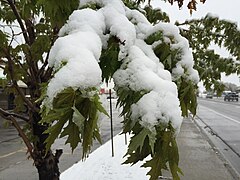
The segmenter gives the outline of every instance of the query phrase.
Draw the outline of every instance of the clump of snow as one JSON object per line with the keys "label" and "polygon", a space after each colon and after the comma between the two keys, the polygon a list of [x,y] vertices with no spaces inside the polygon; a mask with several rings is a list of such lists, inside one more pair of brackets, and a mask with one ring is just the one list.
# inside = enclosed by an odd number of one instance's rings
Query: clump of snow
{"label": "clump of snow", "polygon": [[109,28],[110,32],[111,35],[115,36],[119,39],[120,43],[120,48],[119,59],[123,59],[126,56],[128,48],[129,48],[134,44],[136,37],[136,32],[133,24],[130,22],[129,21],[125,15],[120,13],[114,8],[110,6],[108,6],[103,9],[103,11],[106,22],[106,26]]}
{"label": "clump of snow", "polygon": [[76,10],[70,15],[69,19],[66,24],[62,27],[59,33],[59,36],[63,36],[68,34],[73,33],[80,30],[83,32],[91,32],[95,33],[100,37],[104,47],[105,46],[107,45],[108,35],[105,35],[106,28],[105,19],[102,12],[100,11],[95,11],[91,9],[87,8],[88,9]]}
{"label": "clump of snow", "polygon": [[148,91],[155,90],[157,91],[163,89],[161,90],[169,91],[177,95],[176,87],[174,83],[172,82],[171,81],[171,74],[167,71],[162,68],[161,64],[157,63],[153,61],[145,55],[145,54],[140,48],[136,46],[132,46],[129,50],[129,54],[127,60],[126,58],[127,68],[124,67],[116,71],[113,77],[117,86],[128,87],[133,90],[136,91],[146,90]]}
{"label": "clump of snow", "polygon": [[161,92],[151,91],[151,92],[144,95],[137,103],[132,105],[132,112],[131,118],[136,119],[141,118],[142,120],[140,123],[145,127],[149,127],[152,132],[154,132],[153,124],[154,125],[158,125],[160,121],[162,123],[167,124],[170,122],[172,122],[173,127],[176,131],[176,135],[180,130],[180,128],[182,120],[181,116],[181,112],[178,107],[179,105],[178,100],[176,96],[169,92]]}
{"label": "clump of snow", "polygon": [[56,72],[54,76],[49,83],[48,87],[47,92],[48,99],[45,101],[51,104],[55,96],[63,90],[68,87],[78,88],[83,89],[99,86],[101,82],[101,71],[98,62],[101,52],[102,45],[99,37],[95,33],[89,32],[83,32],[79,31],[79,32],[69,34],[68,36],[60,37],[55,43],[51,50],[49,58],[49,66],[54,68]]}
{"label": "clump of snow", "polygon": [[135,25],[136,33],[137,31],[137,36],[139,39],[143,39],[145,35],[146,35],[149,30],[151,30],[152,26],[151,24],[146,18],[143,14],[136,10],[132,10],[128,9],[126,11],[126,15],[131,22],[131,23]]}
{"label": "clump of snow", "polygon": [[69,18],[68,22],[61,29],[59,33],[60,36],[62,36],[66,34],[68,34],[75,31],[79,31],[79,30],[88,32],[88,31],[96,33],[100,36],[104,33],[106,27],[104,22],[105,22],[103,14],[97,11],[87,8],[88,9],[77,10],[72,13]]}
{"label": "clump of snow", "polygon": [[[198,73],[193,67],[194,64],[192,52],[190,50],[188,40],[180,35],[180,33],[178,27],[172,24],[168,23],[160,22],[152,28],[152,30],[147,32],[146,37],[156,32],[161,31],[163,34],[165,42],[169,43],[171,47],[172,50],[179,50],[181,51],[180,60],[172,71],[172,76],[174,80],[178,79],[179,77],[183,76],[192,81],[196,83],[200,82],[199,81],[199,78]],[[154,43],[154,46],[157,46],[161,41]],[[186,72],[184,70],[185,68]]]}

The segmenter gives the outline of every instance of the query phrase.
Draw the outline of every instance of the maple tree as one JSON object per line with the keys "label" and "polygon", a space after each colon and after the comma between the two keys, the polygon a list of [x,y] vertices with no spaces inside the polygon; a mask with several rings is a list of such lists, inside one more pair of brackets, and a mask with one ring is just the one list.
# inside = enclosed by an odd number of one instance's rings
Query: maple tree
{"label": "maple tree", "polygon": [[[99,112],[107,114],[101,104],[96,87],[90,87],[83,89],[70,86],[59,92],[53,98],[50,104],[46,101],[49,83],[60,70],[67,65],[68,61],[64,59],[57,67],[48,65],[51,57],[50,53],[59,38],[59,32],[64,26],[70,15],[79,8],[79,1],[73,0],[64,0],[60,2],[55,0],[36,0],[32,1],[24,0],[0,0],[0,15],[1,22],[0,37],[0,68],[4,69],[8,84],[6,91],[14,93],[16,107],[14,113],[0,108],[0,115],[12,122],[23,139],[38,171],[40,179],[58,179],[60,174],[58,165],[62,150],[57,150],[55,154],[50,149],[56,138],[67,136],[67,141],[74,150],[80,142],[83,148],[83,159],[89,153],[93,140],[96,139],[101,142],[97,121]],[[144,119],[140,116],[132,117],[132,105],[137,103],[153,90],[144,88],[138,90],[127,88],[120,84],[116,87],[118,98],[118,105],[124,108],[121,115],[126,117],[123,124],[123,133],[133,133],[127,154],[128,158],[125,163],[135,163],[142,160],[150,154],[153,158],[142,166],[151,168],[149,174],[153,180],[161,174],[161,170],[170,168],[174,179],[179,179],[180,169],[178,165],[179,160],[176,139],[176,130],[171,123],[158,123],[152,132],[137,120]],[[235,24],[227,21],[220,20],[216,17],[206,16],[205,18],[176,24],[179,28],[181,35],[187,38],[192,49],[196,68],[207,89],[214,83],[215,90],[221,91],[223,87],[220,81],[222,71],[228,74],[235,72],[240,73],[239,63],[229,58],[222,58],[212,50],[208,50],[212,41],[220,46],[226,47],[235,58],[239,59],[239,48],[235,45],[240,42],[239,32]],[[144,40],[147,45],[152,46],[157,43],[153,51],[163,65],[165,69],[172,74],[180,59],[183,49],[173,49],[172,46],[177,42],[176,37],[165,35],[163,29],[148,35]],[[125,46],[127,42],[109,33],[110,29],[104,32],[110,36],[106,47],[102,49],[98,62],[102,72],[102,80],[109,81],[119,69],[126,70],[130,63],[123,60],[119,61],[119,51]],[[172,81],[176,84],[181,108],[182,116],[187,116],[189,111],[196,115],[196,82],[192,81],[187,78],[189,74],[183,74]],[[144,9],[144,15],[152,26],[161,22],[169,23],[169,19],[166,13],[147,5]],[[123,0],[125,6],[140,13],[139,4],[146,1],[139,1]],[[30,97],[26,97],[18,84],[19,80],[23,81],[29,89]],[[80,9],[90,8],[95,12],[104,7],[96,3],[90,3]],[[193,0],[188,3],[189,11],[196,10],[197,1]],[[26,125],[23,130],[17,122],[16,117],[26,121]],[[183,4],[184,0],[168,0],[169,3],[177,2],[180,8]],[[21,114],[24,105],[28,107],[27,117]],[[65,32],[63,36],[67,37],[69,32]],[[155,96],[155,92],[149,95]]]}

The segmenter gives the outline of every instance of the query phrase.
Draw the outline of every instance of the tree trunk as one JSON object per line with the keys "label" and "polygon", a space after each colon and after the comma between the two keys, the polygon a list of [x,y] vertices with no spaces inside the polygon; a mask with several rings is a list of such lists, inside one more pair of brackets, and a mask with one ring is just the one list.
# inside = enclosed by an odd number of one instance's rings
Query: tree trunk
{"label": "tree trunk", "polygon": [[46,154],[46,143],[44,143],[44,142],[48,136],[48,134],[44,134],[43,132],[47,129],[47,125],[40,125],[39,122],[41,119],[41,117],[39,113],[31,113],[30,111],[30,116],[32,120],[32,124],[33,134],[37,139],[37,140],[34,144],[34,153],[33,151],[34,157],[34,162],[39,174],[39,180],[59,180],[59,178],[60,174],[58,165],[60,156],[61,156],[62,152],[62,150],[56,150],[56,151],[55,155],[50,149]]}
{"label": "tree trunk", "polygon": [[37,163],[35,164],[38,171],[39,176],[39,180],[59,180],[60,172],[59,173],[58,161],[59,163],[58,159],[60,155],[62,152],[61,150],[57,150],[56,154],[54,156],[50,149],[46,156],[43,155],[43,156],[40,155],[37,159],[36,157]]}

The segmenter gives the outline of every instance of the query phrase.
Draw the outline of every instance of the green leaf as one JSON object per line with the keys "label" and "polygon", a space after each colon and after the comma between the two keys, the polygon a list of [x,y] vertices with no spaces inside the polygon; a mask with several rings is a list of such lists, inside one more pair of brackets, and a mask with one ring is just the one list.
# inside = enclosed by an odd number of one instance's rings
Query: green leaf
{"label": "green leaf", "polygon": [[113,36],[111,36],[108,41],[108,45],[107,49],[103,49],[101,55],[100,59],[100,63],[99,64],[102,70],[102,79],[106,81],[107,82],[111,79],[113,75],[120,67],[122,63],[123,62],[119,60],[118,57],[120,49],[119,47],[120,41],[117,37]]}
{"label": "green leaf", "polygon": [[135,151],[139,148],[141,149],[139,149],[141,152],[144,145],[144,142],[147,137],[149,137],[150,143],[150,144],[152,151],[154,151],[153,148],[154,150],[155,137],[151,131],[145,128],[143,128],[139,133],[135,135],[131,138],[130,143],[128,147],[128,151],[127,154],[129,154]]}
{"label": "green leaf", "polygon": [[158,179],[158,177],[162,175],[162,171],[160,171],[164,168],[162,167],[165,167],[165,163],[163,163],[161,155],[157,154],[158,155],[154,155],[151,160],[148,161],[141,166],[144,167],[149,167],[152,169],[146,174],[149,175],[150,175],[150,180],[154,180]]}
{"label": "green leaf", "polygon": [[72,107],[73,111],[74,111],[73,116],[73,120],[72,118],[73,123],[75,123],[78,127],[80,132],[82,132],[84,128],[84,122],[86,119],[79,111],[79,110],[75,108],[77,107]]}
{"label": "green leaf", "polygon": [[42,120],[41,119],[40,123],[49,123],[49,124],[57,120],[65,120],[65,119],[67,120],[71,118],[72,114],[72,109],[68,107],[64,107],[64,108],[55,109],[51,109],[47,115],[43,115]]}
{"label": "green leaf", "polygon": [[[3,48],[3,45],[6,45],[7,43],[7,36],[4,32],[0,30],[0,44]],[[1,51],[1,47],[0,49]]]}
{"label": "green leaf", "polygon": [[152,153],[151,152],[150,148],[147,148],[150,146],[147,146],[143,148],[141,152],[139,149],[141,148],[136,149],[138,150],[134,152],[129,154],[129,157],[128,155],[127,160],[122,164],[129,164],[133,165],[140,161],[144,160],[147,156],[150,156],[148,155]]}
{"label": "green leaf", "polygon": [[62,130],[63,127],[67,120],[67,119],[65,120],[61,120],[57,121],[57,123],[50,127],[45,131],[44,130],[44,134],[48,134],[48,136],[46,140],[45,139],[46,147],[46,154],[49,149],[50,151],[51,146],[59,135]]}
{"label": "green leaf", "polygon": [[71,121],[69,121],[69,123],[67,127],[65,128],[64,129],[60,136],[60,138],[65,137],[63,136],[68,136],[67,140],[66,140],[65,144],[69,143],[72,149],[72,153],[73,151],[77,146],[80,141],[81,143],[79,128],[76,124]]}
{"label": "green leaf", "polygon": [[188,111],[189,111],[194,115],[196,115],[197,102],[196,89],[195,85],[191,82],[190,81],[186,81],[183,79],[182,79],[178,88],[180,104],[181,105],[182,115],[184,116],[188,116]]}
{"label": "green leaf", "polygon": [[160,31],[156,32],[155,32],[147,37],[145,40],[146,43],[150,45],[157,41],[162,40],[163,40],[163,33]]}
{"label": "green leaf", "polygon": [[5,78],[0,78],[0,87],[4,89],[6,86],[8,82]]}
{"label": "green leaf", "polygon": [[72,107],[74,103],[75,95],[75,91],[71,88],[67,88],[65,89],[54,98],[53,103],[53,108],[58,108],[56,109],[67,107]]}
{"label": "green leaf", "polygon": [[67,19],[73,11],[77,9],[79,5],[79,1],[77,0],[61,0],[61,2],[60,4],[58,0],[39,0],[37,4],[42,5],[44,14],[49,18],[51,22],[53,27],[57,27],[60,28],[63,26]]}
{"label": "green leaf", "polygon": [[110,117],[106,110],[105,109],[102,105],[102,102],[101,104],[100,99],[98,95],[95,95],[94,98],[94,102],[96,107],[98,111],[104,114],[109,117]]}
{"label": "green leaf", "polygon": [[51,47],[51,40],[49,36],[47,35],[39,35],[36,39],[31,46],[31,49],[32,59],[36,61],[41,60],[42,60],[43,54],[43,53],[47,53]]}
{"label": "green leaf", "polygon": [[171,146],[169,152],[169,165],[171,172],[173,176],[173,179],[180,180],[180,178],[178,174],[179,173],[183,175],[183,174],[182,170],[178,167],[179,160],[179,156],[177,144],[175,138],[171,140]]}
{"label": "green leaf", "polygon": [[167,14],[166,13],[161,11],[162,10],[158,8],[154,9],[151,5],[148,5],[144,7],[145,13],[146,11],[146,16],[149,22],[151,22],[153,24],[157,24],[159,22],[170,22],[170,20]]}
{"label": "green leaf", "polygon": [[14,111],[17,112],[26,112],[27,109],[23,100],[21,96],[19,95],[15,95],[14,98],[14,104],[15,106]]}

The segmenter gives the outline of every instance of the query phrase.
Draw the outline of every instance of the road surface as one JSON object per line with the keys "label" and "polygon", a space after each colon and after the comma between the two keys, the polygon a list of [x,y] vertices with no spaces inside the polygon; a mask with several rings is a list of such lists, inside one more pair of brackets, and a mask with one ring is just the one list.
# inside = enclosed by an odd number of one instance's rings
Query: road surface
{"label": "road surface", "polygon": [[198,98],[198,106],[197,117],[202,120],[203,124],[201,125],[209,132],[209,136],[218,150],[223,154],[233,167],[236,170],[240,173],[240,103],[235,101],[233,102],[226,102],[221,98],[208,99]]}

